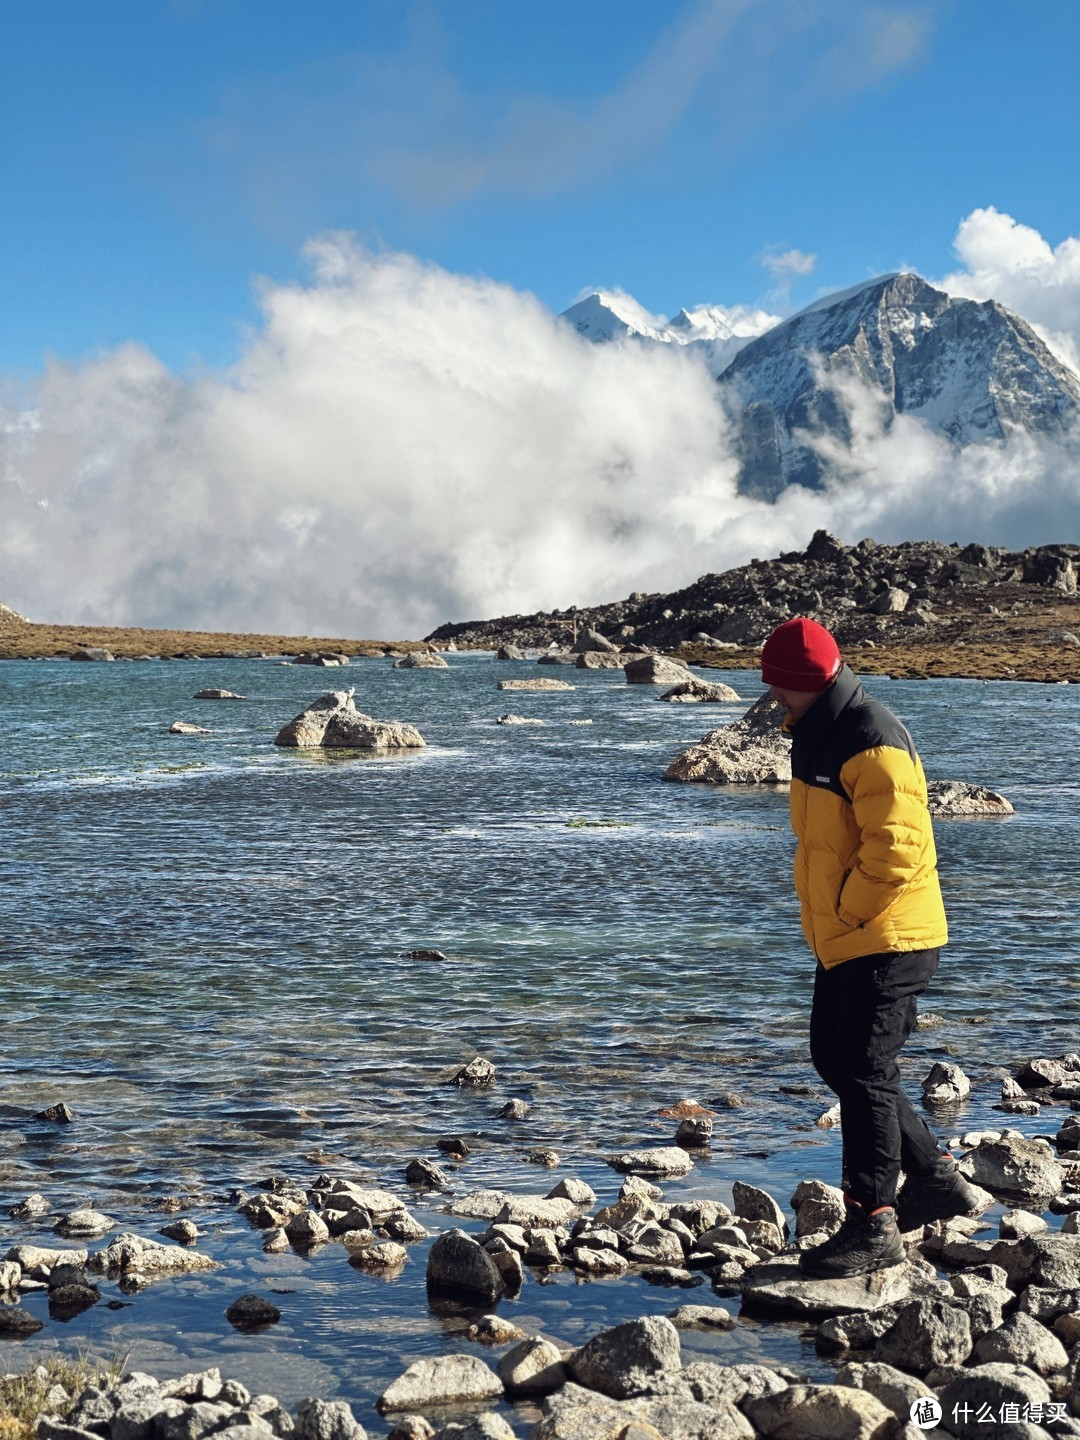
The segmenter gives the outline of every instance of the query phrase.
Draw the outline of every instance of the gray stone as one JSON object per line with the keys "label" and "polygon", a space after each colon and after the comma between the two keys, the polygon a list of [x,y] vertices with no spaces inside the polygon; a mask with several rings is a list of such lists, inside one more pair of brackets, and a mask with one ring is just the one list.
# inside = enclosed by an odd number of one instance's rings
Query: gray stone
{"label": "gray stone", "polygon": [[295,1432],[297,1440],[366,1440],[366,1432],[355,1418],[348,1403],[343,1400],[329,1400],[309,1398],[301,1402],[297,1410]]}
{"label": "gray stone", "polygon": [[663,655],[645,655],[629,661],[623,666],[627,684],[660,684],[669,686],[686,681],[689,677],[688,667],[682,662]]}
{"label": "gray stone", "polygon": [[190,722],[176,721],[169,726],[169,733],[180,735],[203,735],[212,733],[208,728],[199,726]]}
{"label": "gray stone", "polygon": [[397,1270],[407,1262],[408,1254],[404,1246],[391,1240],[387,1240],[356,1247],[350,1247],[352,1251],[349,1258],[349,1263],[353,1268],[372,1271],[390,1271]]}
{"label": "gray stone", "polygon": [[990,1426],[978,1420],[979,1412],[999,1417],[1005,1404],[1019,1405],[1021,1411],[1035,1404],[1046,1406],[1052,1398],[1045,1380],[1024,1366],[996,1362],[966,1367],[957,1377],[936,1387],[948,1431],[960,1440],[973,1440],[990,1432],[1004,1440],[1028,1434],[1027,1429],[1000,1424]]}
{"label": "gray stone", "polygon": [[948,1293],[947,1286],[919,1264],[911,1260],[869,1275],[832,1280],[806,1279],[799,1274],[797,1256],[786,1256],[754,1266],[746,1275],[741,1286],[743,1307],[749,1311],[766,1310],[773,1313],[818,1317],[862,1313],[913,1298]]}
{"label": "gray stone", "polygon": [[736,1216],[743,1219],[769,1222],[775,1226],[780,1235],[784,1236],[788,1235],[788,1225],[782,1210],[776,1200],[767,1191],[740,1181],[735,1181],[733,1185],[733,1207]]}
{"label": "gray stone", "polygon": [[735,1321],[732,1315],[720,1306],[687,1304],[680,1306],[670,1313],[668,1317],[677,1329],[686,1329],[706,1331],[734,1329]]}
{"label": "gray stone", "polygon": [[330,1237],[329,1228],[319,1215],[310,1210],[305,1210],[290,1218],[284,1229],[291,1244],[298,1249],[309,1249],[326,1242]]}
{"label": "gray stone", "polygon": [[889,1440],[899,1432],[896,1417],[869,1391],[841,1386],[792,1385],[775,1394],[745,1401],[741,1408],[755,1427],[772,1440],[834,1440]]}
{"label": "gray stone", "polygon": [[922,1085],[923,1102],[933,1106],[944,1106],[955,1105],[969,1096],[971,1089],[970,1081],[958,1065],[937,1062],[931,1068]]}
{"label": "gray stone", "polygon": [[552,1342],[541,1337],[535,1337],[518,1343],[499,1360],[497,1373],[509,1398],[513,1399],[548,1394],[562,1387],[566,1378],[562,1353]]}
{"label": "gray stone", "polygon": [[504,1386],[493,1370],[480,1358],[468,1355],[446,1355],[421,1360],[409,1366],[378,1398],[377,1407],[381,1414],[397,1411],[426,1410],[449,1404],[502,1399]]}
{"label": "gray stone", "polygon": [[[186,1404],[177,1399],[159,1399],[158,1408],[153,1414],[153,1433],[156,1440],[200,1440],[205,1435],[225,1428],[235,1414],[236,1407],[230,1404],[199,1401],[192,1404]],[[271,1434],[270,1428],[266,1425],[265,1434]]]}
{"label": "gray stone", "polygon": [[475,1088],[487,1086],[494,1082],[496,1074],[495,1065],[489,1060],[480,1056],[476,1056],[464,1066],[460,1068],[452,1078],[450,1083],[456,1086],[464,1088]]}
{"label": "gray stone", "polygon": [[84,1267],[88,1260],[88,1251],[84,1249],[62,1250],[27,1244],[11,1246],[4,1256],[6,1261],[18,1264],[24,1274],[34,1279],[46,1279],[49,1271],[57,1265],[66,1264]]}
{"label": "gray stone", "polygon": [[645,1391],[654,1377],[668,1370],[678,1370],[682,1364],[678,1330],[664,1317],[646,1317],[627,1322],[600,1333],[567,1358],[566,1367],[571,1376],[582,1385],[614,1398],[623,1398]]}
{"label": "gray stone", "polygon": [[542,677],[534,679],[511,679],[499,681],[497,686],[498,690],[509,691],[548,692],[573,690],[575,686],[569,682],[550,678]]}
{"label": "gray stone", "polygon": [[466,1422],[453,1422],[441,1428],[435,1434],[432,1440],[516,1440],[515,1433],[506,1420],[500,1414],[488,1412],[473,1417]]}
{"label": "gray stone", "polygon": [[849,1362],[838,1368],[837,1377],[840,1384],[867,1391],[897,1416],[907,1415],[913,1402],[928,1395],[928,1389],[925,1381],[916,1379],[895,1366],[878,1362],[859,1363]]}
{"label": "gray stone", "polygon": [[407,1184],[422,1188],[446,1191],[452,1188],[446,1173],[437,1165],[422,1158],[417,1158],[410,1161],[405,1171],[405,1180]]}
{"label": "gray stone", "polygon": [[576,654],[576,668],[583,669],[608,669],[613,670],[623,668],[624,658],[620,653],[613,651],[588,651]]}
{"label": "gray stone", "polygon": [[1014,1241],[1002,1240],[991,1246],[990,1259],[1006,1271],[1010,1288],[1019,1290],[1029,1285],[1061,1290],[1080,1289],[1080,1236],[1063,1235],[1059,1233]]}
{"label": "gray stone", "polygon": [[994,1140],[984,1140],[964,1156],[959,1167],[966,1178],[996,1194],[1043,1197],[1059,1194],[1064,1185],[1064,1172],[1047,1142],[1027,1139],[1007,1133]]}
{"label": "gray stone", "polygon": [[503,1294],[505,1287],[502,1277],[494,1261],[474,1239],[459,1229],[451,1229],[438,1236],[428,1254],[426,1278],[430,1288],[466,1293],[485,1303],[492,1303]]}
{"label": "gray stone", "polygon": [[600,652],[615,653],[619,650],[615,644],[594,629],[585,629],[571,647],[570,653],[578,655],[589,652]]}
{"label": "gray stone", "polygon": [[243,700],[245,697],[229,690],[211,687],[196,692],[193,698],[201,700]]}
{"label": "gray stone", "polygon": [[795,1233],[800,1237],[821,1232],[830,1235],[840,1228],[845,1215],[843,1192],[838,1188],[816,1180],[799,1182],[791,1201],[796,1217]]}
{"label": "gray stone", "polygon": [[978,1363],[1001,1362],[1011,1364],[1021,1364],[1045,1377],[1068,1363],[1068,1353],[1058,1338],[1029,1314],[1020,1312],[1013,1315],[996,1330],[984,1334],[976,1343],[973,1356]]}
{"label": "gray stone", "polygon": [[567,1197],[528,1195],[514,1195],[508,1197],[495,1218],[496,1223],[515,1225],[525,1228],[553,1229],[566,1224],[581,1213],[581,1206]]}
{"label": "gray stone", "polygon": [[712,1405],[723,1399],[740,1406],[747,1398],[757,1398],[778,1393],[787,1387],[788,1382],[769,1366],[747,1363],[728,1365],[704,1361],[693,1361],[684,1366],[675,1383],[698,1401]]}
{"label": "gray stone", "polygon": [[389,1238],[403,1244],[411,1244],[428,1238],[429,1232],[412,1214],[405,1210],[400,1210],[384,1219],[381,1227]]}
{"label": "gray stone", "polygon": [[616,1250],[611,1248],[580,1244],[568,1248],[566,1258],[574,1269],[588,1275],[623,1274],[629,1269],[629,1261]]}
{"label": "gray stone", "polygon": [[1014,1239],[1045,1234],[1049,1231],[1049,1224],[1043,1217],[1024,1210],[1005,1210],[999,1220],[999,1236],[1004,1239]]}
{"label": "gray stone", "polygon": [[476,1190],[453,1200],[445,1206],[446,1213],[463,1218],[482,1219],[492,1221],[513,1197],[507,1192],[495,1190]]}
{"label": "gray stone", "polygon": [[874,1353],[878,1361],[924,1374],[938,1366],[965,1363],[972,1350],[971,1327],[967,1312],[938,1297],[922,1297],[901,1308],[894,1325],[878,1340]]}
{"label": "gray stone", "polygon": [[596,1193],[586,1182],[573,1178],[567,1178],[558,1182],[548,1193],[544,1199],[562,1199],[570,1201],[576,1208],[591,1207],[596,1203]]}
{"label": "gray stone", "polygon": [[675,1146],[647,1150],[629,1151],[606,1157],[609,1165],[618,1172],[675,1177],[685,1175],[693,1169],[693,1162],[683,1149]]}

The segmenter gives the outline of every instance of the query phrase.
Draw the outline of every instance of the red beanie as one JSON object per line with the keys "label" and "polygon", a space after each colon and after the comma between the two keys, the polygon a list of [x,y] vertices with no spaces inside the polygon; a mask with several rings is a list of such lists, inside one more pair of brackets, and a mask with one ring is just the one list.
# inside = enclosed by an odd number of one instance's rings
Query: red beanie
{"label": "red beanie", "polygon": [[841,669],[842,662],[836,641],[827,629],[813,620],[803,617],[796,617],[782,624],[770,635],[761,652],[762,683],[785,689],[808,692],[823,691]]}

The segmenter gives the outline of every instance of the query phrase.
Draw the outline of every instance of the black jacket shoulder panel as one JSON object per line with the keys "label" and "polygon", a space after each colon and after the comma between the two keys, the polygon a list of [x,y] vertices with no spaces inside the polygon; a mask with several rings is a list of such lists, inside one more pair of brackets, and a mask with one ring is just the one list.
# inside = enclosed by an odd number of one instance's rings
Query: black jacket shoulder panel
{"label": "black jacket shoulder panel", "polygon": [[914,760],[916,754],[913,741],[905,726],[880,702],[867,695],[858,679],[845,664],[834,683],[792,729],[792,777],[809,785],[827,788],[843,798],[849,798],[840,781],[840,769],[854,756],[868,749],[884,746],[905,750]]}

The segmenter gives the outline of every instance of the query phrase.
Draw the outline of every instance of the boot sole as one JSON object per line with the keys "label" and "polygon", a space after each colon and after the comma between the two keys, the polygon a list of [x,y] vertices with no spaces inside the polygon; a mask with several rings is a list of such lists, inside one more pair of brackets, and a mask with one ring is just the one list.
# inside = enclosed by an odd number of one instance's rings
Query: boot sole
{"label": "boot sole", "polygon": [[907,1258],[906,1252],[890,1258],[866,1262],[840,1270],[816,1273],[811,1270],[800,1267],[800,1277],[807,1279],[829,1280],[854,1278],[884,1270],[903,1263]]}

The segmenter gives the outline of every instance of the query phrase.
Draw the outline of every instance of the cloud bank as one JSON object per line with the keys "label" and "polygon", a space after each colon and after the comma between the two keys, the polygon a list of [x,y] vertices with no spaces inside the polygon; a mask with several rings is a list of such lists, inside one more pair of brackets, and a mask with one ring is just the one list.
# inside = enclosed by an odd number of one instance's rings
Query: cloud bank
{"label": "cloud bank", "polygon": [[[668,589],[746,559],[804,545],[821,525],[849,540],[933,537],[1020,545],[1080,537],[1075,455],[1027,441],[960,451],[903,416],[887,433],[873,398],[853,388],[845,392],[855,431],[851,446],[831,457],[836,479],[824,493],[790,489],[773,505],[740,497],[724,418],[706,367],[676,348],[588,344],[531,296],[489,281],[456,275],[401,254],[375,255],[337,234],[310,245],[311,283],[263,288],[263,320],[238,367],[226,374],[178,377],[136,344],[80,365],[53,362],[29,403],[0,405],[0,599],[33,619],[401,638],[420,635],[442,622],[618,598],[634,590]],[[1078,344],[1080,325],[1061,329],[1080,287],[1067,279],[1078,242],[1070,241],[1019,271],[1002,269],[1002,284],[1057,293],[1047,306],[1067,343]],[[955,283],[976,286],[1004,260],[999,216],[986,227],[992,243],[967,250],[973,267]],[[983,223],[974,216],[961,227],[961,254]]]}

